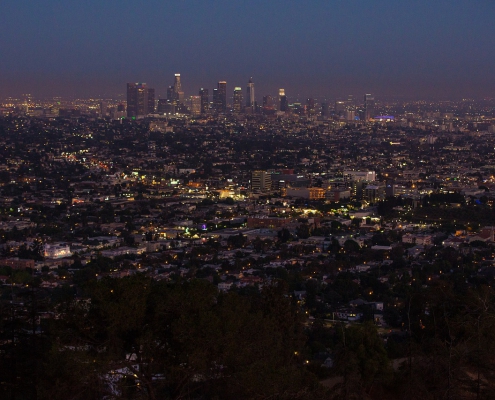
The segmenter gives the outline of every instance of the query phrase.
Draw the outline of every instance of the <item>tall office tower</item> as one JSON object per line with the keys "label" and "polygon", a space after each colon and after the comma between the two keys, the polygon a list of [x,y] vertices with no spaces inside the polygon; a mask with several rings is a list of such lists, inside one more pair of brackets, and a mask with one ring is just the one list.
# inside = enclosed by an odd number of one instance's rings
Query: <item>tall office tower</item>
{"label": "tall office tower", "polygon": [[182,90],[181,85],[181,81],[180,74],[178,74],[176,73],[174,77],[174,86],[173,84],[174,91],[176,98],[175,100],[178,100],[178,95]]}
{"label": "tall office tower", "polygon": [[104,101],[101,101],[100,104],[100,116],[103,117],[107,115],[108,113],[107,109],[108,107],[108,102]]}
{"label": "tall office tower", "polygon": [[201,112],[202,114],[206,114],[208,112],[209,108],[209,96],[208,89],[201,88],[199,91],[199,95],[201,98]]}
{"label": "tall office tower", "polygon": [[347,121],[351,121],[355,120],[356,115],[356,111],[354,109],[350,109],[350,108],[345,111],[345,118]]}
{"label": "tall office tower", "polygon": [[273,107],[273,97],[269,95],[265,95],[267,96],[263,96],[263,102],[262,104],[263,108],[269,108]]}
{"label": "tall office tower", "polygon": [[355,105],[354,103],[354,99],[353,95],[348,95],[347,104],[349,107],[353,107]]}
{"label": "tall office tower", "polygon": [[308,115],[314,115],[315,113],[315,102],[314,98],[308,98],[306,102],[306,111]]}
{"label": "tall office tower", "polygon": [[173,102],[175,97],[174,92],[174,88],[173,86],[169,86],[167,89],[167,99],[169,102]]}
{"label": "tall office tower", "polygon": [[322,102],[321,107],[321,115],[324,119],[325,118],[329,116],[329,106],[327,102]]}
{"label": "tall office tower", "polygon": [[375,101],[373,95],[369,94],[365,94],[364,97],[364,113],[365,119],[366,121],[375,116]]}
{"label": "tall office tower", "polygon": [[30,94],[22,94],[23,102],[23,108],[25,112],[29,112],[29,107],[32,103],[32,95]]}
{"label": "tall office tower", "polygon": [[174,103],[169,101],[165,99],[160,99],[159,98],[156,112],[159,114],[175,114],[176,112],[176,107]]}
{"label": "tall office tower", "polygon": [[336,101],[335,104],[335,114],[339,115],[340,116],[344,115],[346,108],[346,102],[342,101]]}
{"label": "tall office tower", "polygon": [[219,92],[217,88],[214,88],[213,90],[212,109],[216,112],[218,112],[218,110],[221,106],[219,98]]}
{"label": "tall office tower", "polygon": [[241,113],[243,109],[243,101],[242,88],[240,87],[236,87],[234,88],[233,101],[233,112],[236,113]]}
{"label": "tall office tower", "polygon": [[246,107],[250,108],[252,113],[253,112],[255,111],[255,97],[254,84],[252,81],[252,77],[251,77],[248,82],[246,92],[247,92],[246,101]]}
{"label": "tall office tower", "polygon": [[179,105],[185,104],[184,103],[185,96],[183,91],[180,91],[176,93],[176,100]]}
{"label": "tall office tower", "polygon": [[201,96],[197,95],[199,96],[192,96],[190,97],[191,101],[191,106],[190,111],[191,115],[195,116],[199,116],[201,113]]}
{"label": "tall office tower", "polygon": [[275,114],[275,106],[273,97],[269,95],[265,95],[267,96],[263,96],[262,111],[263,115],[271,115]]}
{"label": "tall office tower", "polygon": [[155,89],[153,88],[148,88],[148,105],[147,114],[151,114],[155,112]]}
{"label": "tall office tower", "polygon": [[163,114],[167,112],[167,104],[169,104],[167,99],[159,99],[158,102],[156,112],[159,114]]}
{"label": "tall office tower", "polygon": [[279,89],[279,111],[286,112],[288,109],[288,105],[287,98],[285,93],[285,89]]}
{"label": "tall office tower", "polygon": [[218,82],[217,91],[217,98],[216,111],[220,113],[224,113],[226,112],[227,104],[227,82],[225,81],[220,81]]}
{"label": "tall office tower", "polygon": [[263,96],[262,104],[262,108],[263,112],[267,111],[268,110],[274,110],[274,106],[273,97],[269,95],[265,95],[267,96]]}
{"label": "tall office tower", "polygon": [[154,89],[148,88],[146,83],[127,83],[127,115],[129,118],[146,115],[151,112],[154,112]]}
{"label": "tall office tower", "polygon": [[267,191],[271,189],[271,174],[270,174],[266,171],[257,170],[252,172],[251,183],[251,189],[254,190]]}

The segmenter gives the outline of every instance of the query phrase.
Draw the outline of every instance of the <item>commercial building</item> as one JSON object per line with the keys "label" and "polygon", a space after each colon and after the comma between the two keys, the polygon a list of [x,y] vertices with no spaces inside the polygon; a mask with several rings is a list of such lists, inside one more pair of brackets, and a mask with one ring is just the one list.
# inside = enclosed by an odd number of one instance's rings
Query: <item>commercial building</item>
{"label": "commercial building", "polygon": [[289,218],[270,217],[266,216],[255,216],[247,218],[247,228],[269,228],[273,229],[283,227],[289,224],[293,220]]}
{"label": "commercial building", "polygon": [[255,111],[256,104],[255,99],[255,93],[254,82],[253,84],[252,78],[250,78],[246,89],[246,107],[250,110],[248,111],[254,113]]}
{"label": "commercial building", "polygon": [[288,188],[282,189],[282,194],[285,196],[301,198],[312,200],[320,200],[325,198],[325,194],[326,190],[322,188],[318,187],[310,187],[308,188]]}
{"label": "commercial building", "polygon": [[154,112],[155,108],[155,90],[147,86],[146,83],[127,83],[127,118],[133,118],[146,115]]}
{"label": "commercial building", "polygon": [[242,91],[241,87],[236,87],[234,88],[233,101],[233,112],[236,113],[240,113],[243,109],[243,98]]}
{"label": "commercial building", "polygon": [[208,89],[201,88],[199,91],[199,95],[201,98],[201,114],[206,114],[209,110],[209,93]]}
{"label": "commercial building", "polygon": [[360,181],[365,181],[372,182],[376,180],[376,172],[374,171],[362,171],[344,170],[343,172],[344,182],[349,183],[349,182]]}
{"label": "commercial building", "polygon": [[375,116],[375,103],[374,96],[370,94],[365,94],[364,97],[364,111],[365,121],[367,121]]}
{"label": "commercial building", "polygon": [[44,247],[44,254],[45,258],[52,258],[54,259],[59,258],[70,257],[72,254],[71,250],[69,245],[65,243],[57,243],[55,244],[46,244]]}
{"label": "commercial building", "polygon": [[285,93],[285,89],[279,89],[279,111],[286,112],[288,109],[288,104],[287,97]]}
{"label": "commercial building", "polygon": [[191,96],[191,106],[190,111],[191,115],[195,116],[199,116],[201,113],[201,96]]}
{"label": "commercial building", "polygon": [[35,264],[34,260],[30,259],[23,259],[15,257],[13,258],[0,259],[0,265],[3,266],[8,266],[12,268],[13,269],[19,269],[34,268]]}
{"label": "commercial building", "polygon": [[271,175],[266,171],[257,170],[252,172],[251,185],[251,189],[253,190],[266,191],[271,189]]}
{"label": "commercial building", "polygon": [[215,111],[219,113],[224,113],[226,112],[227,104],[227,82],[225,81],[219,81],[217,85],[217,89],[214,89],[214,100],[213,98]]}

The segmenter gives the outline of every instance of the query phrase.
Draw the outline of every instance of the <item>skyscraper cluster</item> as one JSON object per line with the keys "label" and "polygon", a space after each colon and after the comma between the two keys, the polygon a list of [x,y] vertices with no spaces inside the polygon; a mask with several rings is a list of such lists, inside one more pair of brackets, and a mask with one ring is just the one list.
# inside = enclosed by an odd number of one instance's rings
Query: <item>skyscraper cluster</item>
{"label": "skyscraper cluster", "polygon": [[149,88],[146,83],[127,83],[127,116],[130,118],[134,118],[140,116],[146,115],[155,112],[155,91],[153,88]]}
{"label": "skyscraper cluster", "polygon": [[[209,89],[200,88],[197,95],[190,96],[186,99],[182,88],[181,75],[177,72],[174,76],[173,85],[168,86],[166,99],[159,99],[155,107],[155,90],[144,83],[127,83],[127,117],[134,118],[157,112],[159,114],[189,114],[195,116],[210,114],[223,114],[227,113],[240,114],[252,114],[261,113],[265,115],[273,115],[278,112],[284,113],[288,112],[311,117],[319,116],[326,118],[330,116],[329,104],[325,101],[318,105],[314,98],[307,98],[305,102],[289,104],[285,89],[281,88],[278,93],[278,99],[269,95],[264,96],[261,105],[257,104],[255,94],[255,85],[251,76],[244,92],[240,86],[235,86],[232,94],[229,98],[226,80],[218,81],[217,86],[213,90],[211,102]],[[357,107],[351,94],[346,100],[339,100],[335,102],[334,115],[342,119],[350,121],[358,119],[367,121],[375,117],[375,102],[373,94],[365,94],[362,106]],[[231,98],[231,104],[227,101]]]}
{"label": "skyscraper cluster", "polygon": [[[209,90],[205,88],[200,88],[197,96],[191,96],[186,100],[182,89],[181,74],[174,74],[174,81],[173,85],[168,86],[167,91],[166,99],[159,99],[155,109],[155,100],[154,89],[150,88],[144,83],[127,83],[127,117],[132,118],[146,115],[155,112],[162,114],[173,114],[185,111],[193,115],[197,115],[206,114],[210,112],[221,114],[226,113],[229,109],[227,87],[227,82],[222,80],[217,83],[217,87],[213,89],[212,100],[210,104]],[[255,113],[257,105],[255,98],[254,82],[251,77],[248,82],[245,96],[240,86],[235,86],[232,98],[232,112],[237,113]]]}
{"label": "skyscraper cluster", "polygon": [[367,121],[376,117],[375,108],[375,102],[373,94],[364,94],[362,106],[356,104],[353,96],[351,95],[348,96],[347,100],[337,100],[334,107],[335,113],[339,117],[348,121],[353,121],[357,119]]}

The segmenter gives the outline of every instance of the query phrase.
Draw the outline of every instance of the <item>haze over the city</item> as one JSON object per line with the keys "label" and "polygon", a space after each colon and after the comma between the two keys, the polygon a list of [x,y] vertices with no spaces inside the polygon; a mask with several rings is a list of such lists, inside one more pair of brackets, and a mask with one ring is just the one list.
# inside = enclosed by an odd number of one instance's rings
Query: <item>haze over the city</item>
{"label": "haze over the city", "polygon": [[244,86],[251,75],[256,83],[257,95],[274,94],[282,86],[291,97],[336,97],[373,92],[377,96],[448,99],[492,97],[495,87],[493,17],[495,13],[495,3],[491,1],[417,1],[365,0],[296,2],[274,0],[269,2],[195,1],[167,2],[152,0],[144,2],[112,1],[59,2],[54,0],[20,2],[5,0],[0,3],[0,89],[0,98],[30,93],[37,97],[54,96],[124,96],[126,82],[146,82],[156,88],[157,95],[163,97],[174,73],[181,73],[185,95],[197,94],[199,87],[213,88],[219,80],[227,80],[230,92],[234,86]]}

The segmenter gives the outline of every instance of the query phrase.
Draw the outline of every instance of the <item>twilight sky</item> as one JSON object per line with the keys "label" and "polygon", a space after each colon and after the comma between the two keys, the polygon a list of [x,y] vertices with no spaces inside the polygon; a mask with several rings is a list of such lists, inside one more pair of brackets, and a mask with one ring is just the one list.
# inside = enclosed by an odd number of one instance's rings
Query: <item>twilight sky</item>
{"label": "twilight sky", "polygon": [[256,96],[260,101],[263,94],[275,94],[278,88],[285,88],[289,97],[341,97],[351,94],[374,93],[376,97],[397,96],[420,98],[458,99],[464,97],[492,97],[495,93],[495,0],[308,0],[304,1],[274,0],[227,1],[223,0],[83,0],[0,0],[0,98],[30,93],[36,97],[55,96],[116,96],[124,93],[126,82],[146,82],[157,90],[157,95],[165,96],[167,86],[173,84],[173,73],[181,73],[185,95],[197,94],[199,87],[214,88],[218,80],[227,80],[229,96],[235,86],[245,87],[251,75],[256,86]]}

